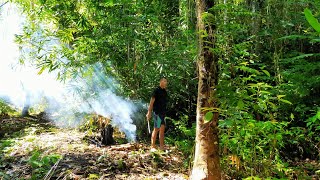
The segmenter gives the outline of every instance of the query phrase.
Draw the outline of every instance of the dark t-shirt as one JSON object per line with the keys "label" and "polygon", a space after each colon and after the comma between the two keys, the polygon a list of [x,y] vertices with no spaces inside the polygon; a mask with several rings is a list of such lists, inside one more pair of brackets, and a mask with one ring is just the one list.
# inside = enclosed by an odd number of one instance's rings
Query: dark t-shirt
{"label": "dark t-shirt", "polygon": [[166,108],[168,100],[168,95],[166,89],[162,89],[161,87],[158,87],[153,91],[152,95],[155,99],[153,106],[153,110],[156,114],[163,115],[166,113]]}

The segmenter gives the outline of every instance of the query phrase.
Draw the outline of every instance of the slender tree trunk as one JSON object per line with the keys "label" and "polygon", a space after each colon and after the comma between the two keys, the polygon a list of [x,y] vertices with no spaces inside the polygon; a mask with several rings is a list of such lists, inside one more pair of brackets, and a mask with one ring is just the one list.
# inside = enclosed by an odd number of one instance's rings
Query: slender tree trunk
{"label": "slender tree trunk", "polygon": [[218,113],[215,113],[211,121],[205,121],[204,116],[205,118],[206,111],[202,111],[204,107],[216,107],[217,100],[216,99],[215,94],[218,76],[218,62],[212,51],[208,48],[214,48],[214,32],[215,28],[212,24],[204,22],[202,18],[203,13],[214,5],[213,0],[196,0],[197,18],[198,40],[198,63],[197,61],[199,78],[198,87],[197,114],[196,145],[195,150],[195,155],[191,179],[196,180],[220,180],[221,176],[219,154],[218,122]]}

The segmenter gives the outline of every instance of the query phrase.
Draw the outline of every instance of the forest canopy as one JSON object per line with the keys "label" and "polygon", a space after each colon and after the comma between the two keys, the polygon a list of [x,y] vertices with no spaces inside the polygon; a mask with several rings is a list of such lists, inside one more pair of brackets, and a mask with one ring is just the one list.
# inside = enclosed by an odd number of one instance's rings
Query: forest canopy
{"label": "forest canopy", "polygon": [[[23,54],[20,58],[21,63],[28,62],[36,67],[40,76],[44,72],[54,72],[58,80],[65,81],[79,76],[84,77],[89,76],[87,67],[94,67],[98,62],[102,69],[103,76],[113,78],[118,84],[116,94],[129,99],[147,103],[160,77],[165,76],[169,83],[168,90],[170,97],[168,112],[169,128],[166,142],[179,148],[190,163],[194,157],[194,148],[196,134],[198,86],[199,78],[199,37],[208,41],[203,48],[212,55],[212,63],[216,63],[216,70],[205,72],[207,76],[214,74],[214,86],[210,87],[209,105],[202,108],[204,121],[210,123],[218,114],[219,142],[219,152],[221,169],[228,178],[244,178],[248,177],[303,178],[319,174],[320,166],[312,167],[308,175],[295,166],[301,166],[306,159],[319,162],[320,152],[320,72],[320,22],[320,0],[271,0],[267,1],[257,0],[217,0],[205,1],[210,5],[201,16],[205,30],[199,33],[197,25],[197,3],[191,0],[69,0],[65,1],[55,0],[11,0],[19,7],[26,18],[22,34],[16,34],[15,40]],[[6,104],[1,102],[0,113],[5,111],[13,112]],[[139,126],[137,134],[142,137],[146,132],[144,127],[140,129]]]}

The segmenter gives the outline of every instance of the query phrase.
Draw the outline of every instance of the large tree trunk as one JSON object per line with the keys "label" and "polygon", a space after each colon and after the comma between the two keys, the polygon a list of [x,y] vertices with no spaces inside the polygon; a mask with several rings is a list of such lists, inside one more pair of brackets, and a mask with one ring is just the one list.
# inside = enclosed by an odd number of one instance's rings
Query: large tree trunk
{"label": "large tree trunk", "polygon": [[221,176],[219,154],[218,122],[218,113],[215,113],[211,121],[207,121],[204,119],[206,112],[202,108],[209,107],[216,107],[216,99],[215,94],[218,77],[218,61],[211,50],[209,48],[214,48],[214,32],[215,28],[212,24],[204,22],[202,18],[203,13],[214,5],[214,0],[196,0],[197,16],[198,40],[199,44],[198,45],[199,50],[197,66],[198,64],[198,74],[199,78],[198,89],[197,112],[197,119],[196,140],[195,155],[191,179],[197,180],[201,179],[212,180],[220,180]]}

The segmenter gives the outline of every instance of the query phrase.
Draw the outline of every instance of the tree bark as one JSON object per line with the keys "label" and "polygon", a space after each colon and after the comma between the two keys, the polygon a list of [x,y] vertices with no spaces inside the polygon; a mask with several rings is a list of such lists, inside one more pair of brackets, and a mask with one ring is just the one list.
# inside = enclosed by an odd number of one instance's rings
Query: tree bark
{"label": "tree bark", "polygon": [[205,22],[202,17],[203,13],[214,5],[214,0],[196,0],[197,19],[198,41],[198,59],[197,63],[198,67],[198,74],[199,78],[198,87],[197,112],[196,142],[194,162],[191,177],[192,180],[220,180],[221,178],[219,151],[218,124],[218,113],[214,113],[212,120],[206,121],[204,117],[207,112],[202,109],[206,107],[217,107],[217,101],[215,93],[218,77],[218,59],[214,55],[210,48],[214,48],[214,33],[215,27],[210,23]]}
{"label": "tree bark", "polygon": [[101,132],[102,144],[106,145],[110,145],[114,144],[113,133],[113,128],[109,123],[107,126],[103,128]]}
{"label": "tree bark", "polygon": [[30,116],[29,112],[30,106],[30,96],[29,92],[26,92],[26,99],[24,103],[24,106],[21,113],[21,117],[25,117]]}

